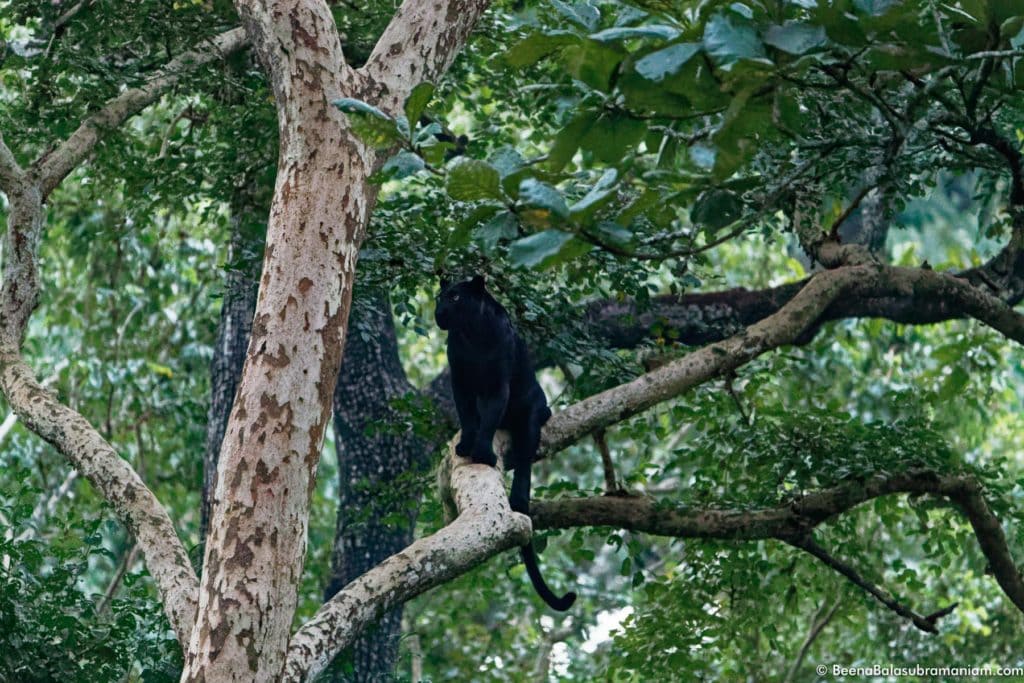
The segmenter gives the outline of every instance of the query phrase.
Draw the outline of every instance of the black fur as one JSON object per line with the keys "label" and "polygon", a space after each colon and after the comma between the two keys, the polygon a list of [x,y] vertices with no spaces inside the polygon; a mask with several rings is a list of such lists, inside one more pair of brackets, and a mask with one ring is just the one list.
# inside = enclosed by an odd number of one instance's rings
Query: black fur
{"label": "black fur", "polygon": [[[505,462],[515,471],[509,499],[512,510],[528,515],[532,464],[539,445],[541,429],[551,415],[543,392],[536,379],[526,345],[513,328],[507,312],[486,290],[483,278],[477,274],[472,280],[451,284],[444,281],[436,303],[435,318],[440,328],[448,332],[447,355],[451,372],[452,389],[462,432],[456,453],[477,463],[495,466],[496,458],[492,445],[496,429],[508,430],[511,438],[510,451]],[[531,580],[539,595],[555,610],[565,611],[574,603],[577,594],[571,592],[561,597],[554,595],[541,576],[532,542],[521,547],[521,555]]]}

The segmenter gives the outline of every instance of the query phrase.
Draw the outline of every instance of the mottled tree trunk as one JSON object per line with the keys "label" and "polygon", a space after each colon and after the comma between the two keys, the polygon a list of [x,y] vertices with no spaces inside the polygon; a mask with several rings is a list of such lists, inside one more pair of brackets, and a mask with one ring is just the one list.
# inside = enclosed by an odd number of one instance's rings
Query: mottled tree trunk
{"label": "mottled tree trunk", "polygon": [[210,370],[211,396],[208,413],[207,438],[203,464],[203,481],[200,535],[200,546],[204,547],[209,526],[210,504],[216,484],[217,463],[223,438],[241,374],[250,337],[262,262],[266,209],[261,200],[259,190],[251,184],[238,190],[231,205],[230,238],[226,262],[223,301]]}
{"label": "mottled tree trunk", "polygon": [[[380,428],[394,416],[390,401],[412,390],[400,362],[394,322],[386,292],[361,290],[353,307],[343,361],[334,396],[334,423],[339,470],[339,499],[337,528],[332,556],[331,578],[325,592],[325,599],[331,599],[343,586],[412,543],[419,493],[395,492],[392,487],[401,476],[426,463],[430,446],[406,431],[396,432],[391,425]],[[354,674],[349,676],[338,675],[337,680],[381,681],[390,679],[397,657],[402,611],[400,607],[384,615],[376,627],[369,630],[352,645],[351,652]],[[406,513],[401,524],[386,524],[382,518],[393,510]]]}
{"label": "mottled tree trunk", "polygon": [[[281,674],[297,598],[296,590],[305,555],[310,496],[339,366],[358,249],[376,191],[366,182],[374,165],[365,148],[349,135],[344,117],[324,101],[340,95],[337,77],[344,65],[331,14],[324,4],[309,4],[289,17],[294,30],[286,35],[274,33],[263,6],[240,7],[248,31],[263,57],[274,87],[279,116],[280,148],[276,185],[268,223],[265,255],[250,344],[221,449],[200,587],[198,617],[189,645],[183,681],[276,681]],[[271,44],[285,56],[273,62],[266,58]],[[308,39],[311,33],[324,36],[323,43]]]}

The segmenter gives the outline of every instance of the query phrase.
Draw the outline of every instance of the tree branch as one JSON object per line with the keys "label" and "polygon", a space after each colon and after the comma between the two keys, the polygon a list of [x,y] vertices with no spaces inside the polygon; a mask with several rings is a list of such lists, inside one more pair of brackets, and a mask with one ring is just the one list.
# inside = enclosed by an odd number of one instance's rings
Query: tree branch
{"label": "tree branch", "polygon": [[405,99],[414,86],[425,81],[436,81],[445,73],[484,11],[490,5],[490,0],[443,0],[428,2],[421,0],[405,0],[379,39],[366,63],[360,71],[371,80],[372,97],[376,106],[393,115],[400,113]]}
{"label": "tree branch", "polygon": [[81,415],[61,403],[37,382],[31,370],[15,350],[0,350],[0,387],[12,408],[32,431],[56,448],[97,490],[111,506],[115,514],[136,540],[144,555],[147,567],[155,581],[171,626],[183,648],[187,645],[196,615],[198,583],[187,554],[166,511],[134,470]]}
{"label": "tree branch", "polygon": [[341,590],[295,633],[290,642],[283,681],[312,680],[367,626],[389,610],[430,589],[462,574],[500,552],[527,542],[532,531],[527,517],[511,511],[500,469],[473,464],[455,455],[452,445],[439,473],[442,490],[449,491],[458,510],[458,517],[433,535],[418,540],[404,550],[388,558]]}
{"label": "tree branch", "polygon": [[939,615],[943,616],[951,612],[950,608],[943,609],[928,617],[922,616],[893,598],[886,595],[874,584],[863,577],[850,565],[834,557],[822,547],[809,534],[798,538],[786,539],[789,544],[810,554],[832,569],[869,594],[886,607],[900,616],[910,621],[918,629],[928,633],[938,633],[935,624]]}
{"label": "tree branch", "polygon": [[986,502],[981,485],[971,476],[941,474],[928,470],[912,470],[905,473],[843,482],[833,487],[812,493],[773,508],[735,510],[682,508],[647,496],[606,496],[531,502],[531,517],[535,529],[563,529],[581,526],[606,526],[670,537],[739,540],[777,539],[788,542],[805,536],[818,525],[825,523],[865,502],[882,496],[900,494],[941,496],[952,502],[968,520],[997,582],[1014,605],[1024,613],[1024,579],[1012,557],[1001,525]]}
{"label": "tree branch", "polygon": [[877,281],[880,269],[873,266],[851,266],[816,274],[778,311],[728,339],[706,346],[626,383],[589,397],[555,414],[543,429],[540,457],[559,451],[585,435],[623,420],[684,392],[723,373],[737,368],[765,352],[793,342],[809,329],[827,308],[859,281]]}
{"label": "tree branch", "polygon": [[[685,345],[698,346],[724,339],[776,312],[793,298],[807,283],[807,279],[761,290],[737,288],[724,291],[655,297],[650,308],[640,308],[635,301],[601,301],[590,304],[586,316],[594,332],[609,344],[619,348],[632,348],[642,343],[656,329],[664,336]],[[903,324],[921,325],[971,317],[960,297],[973,296],[972,291],[956,285],[956,297],[937,297],[934,292],[895,286],[868,291],[850,291],[829,306],[810,329],[794,343],[808,343],[825,322],[853,318],[880,318]],[[956,274],[946,273],[940,275],[988,291],[994,291],[1006,307],[1014,306],[1024,298],[1024,254],[1013,237],[1010,246],[986,264]]]}
{"label": "tree branch", "polygon": [[841,601],[837,599],[836,601],[824,616],[820,616],[825,607],[824,605],[821,606],[812,619],[811,627],[798,653],[783,682],[784,683],[791,683],[796,673],[802,664],[811,646],[834,617],[841,605]]}
{"label": "tree branch", "polygon": [[41,189],[44,199],[59,185],[63,178],[82,162],[91,151],[105,130],[118,126],[128,118],[155,101],[167,90],[180,82],[183,76],[203,65],[210,63],[242,48],[248,43],[245,33],[241,28],[235,28],[215,36],[201,45],[174,58],[147,83],[143,86],[125,90],[83,121],[76,131],[54,150],[45,154],[31,165],[30,174]]}

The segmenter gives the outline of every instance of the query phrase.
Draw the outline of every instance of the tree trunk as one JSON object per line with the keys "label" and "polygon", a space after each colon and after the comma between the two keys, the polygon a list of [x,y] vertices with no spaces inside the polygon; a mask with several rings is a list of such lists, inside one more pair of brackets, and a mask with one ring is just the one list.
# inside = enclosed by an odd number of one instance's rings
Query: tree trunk
{"label": "tree trunk", "polygon": [[[247,357],[222,445],[200,589],[199,611],[188,649],[183,681],[275,681],[281,673],[297,600],[296,589],[305,557],[309,502],[339,366],[358,250],[376,191],[367,181],[372,169],[372,155],[349,134],[343,115],[324,101],[340,95],[335,79],[344,64],[338,40],[309,41],[309,31],[327,36],[335,31],[327,5],[311,5],[289,35],[270,34],[258,7],[241,8],[248,32],[262,54],[274,87],[280,125],[280,148],[277,179],[268,223],[265,258]],[[270,63],[266,51],[272,41],[288,58]]]}
{"label": "tree trunk", "polygon": [[241,374],[252,328],[263,249],[264,218],[267,212],[258,195],[258,189],[250,183],[238,190],[232,202],[231,230],[226,263],[226,272],[222,308],[210,370],[211,396],[208,414],[206,449],[203,464],[203,481],[200,535],[200,548],[204,547],[209,526],[211,499],[216,486],[217,464],[223,438]]}

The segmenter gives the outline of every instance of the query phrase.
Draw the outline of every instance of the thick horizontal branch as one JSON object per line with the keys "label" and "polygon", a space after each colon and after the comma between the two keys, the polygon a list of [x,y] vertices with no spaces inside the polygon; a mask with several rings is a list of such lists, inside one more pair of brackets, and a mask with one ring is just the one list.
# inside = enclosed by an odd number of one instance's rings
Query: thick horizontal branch
{"label": "thick horizontal branch", "polygon": [[[634,301],[603,301],[590,304],[587,317],[596,335],[616,348],[634,348],[652,337],[660,337],[689,346],[697,346],[722,340],[773,314],[792,299],[807,284],[808,279],[760,290],[738,288],[716,292],[658,296],[648,307],[642,308]],[[833,302],[822,314],[817,322],[797,343],[808,343],[825,322],[861,318],[880,318],[903,324],[924,325],[971,317],[971,313],[959,300],[937,297],[929,291],[892,288],[873,291],[851,291]],[[1024,298],[1024,251],[1016,248],[1001,255],[987,264],[955,275],[960,280],[987,291],[998,291],[999,298],[1009,306],[1014,306]]]}
{"label": "thick horizontal branch", "polygon": [[569,528],[584,526],[606,526],[671,537],[735,540],[780,539],[788,542],[804,537],[816,527],[872,499],[893,494],[934,495],[950,500],[965,516],[971,525],[995,578],[1006,595],[1017,608],[1024,612],[1024,580],[1012,557],[1000,523],[987,504],[980,484],[970,476],[942,475],[926,470],[916,470],[902,474],[845,482],[831,488],[811,493],[793,501],[773,508],[733,510],[684,508],[646,496],[606,496],[531,502],[531,518],[536,529]]}
{"label": "thick horizontal branch", "polygon": [[187,554],[166,511],[135,471],[81,415],[61,403],[37,382],[31,370],[21,359],[17,352],[0,350],[0,387],[12,408],[29,429],[55,447],[97,490],[142,548],[148,570],[155,580],[168,619],[182,647],[186,647],[195,619],[198,595],[198,581]]}
{"label": "thick horizontal branch", "polygon": [[155,101],[170,88],[179,83],[182,77],[201,66],[217,60],[244,47],[248,42],[243,28],[235,28],[218,35],[172,59],[143,86],[128,89],[106,103],[98,110],[85,119],[74,133],[54,150],[44,155],[33,164],[30,172],[46,198],[68,174],[86,158],[106,129],[114,128],[136,113]]}
{"label": "thick horizontal branch", "polygon": [[439,0],[428,2],[420,0],[405,0],[379,39],[366,63],[360,71],[372,81],[368,87],[374,92],[368,94],[377,106],[394,115],[400,113],[403,102],[413,87],[422,82],[435,82],[445,73],[463,45],[482,14],[490,4],[490,0]]}
{"label": "thick horizontal branch", "polygon": [[586,435],[630,417],[748,362],[766,352],[795,341],[813,325],[830,305],[856,285],[876,282],[881,272],[877,266],[851,266],[816,274],[778,311],[729,338],[701,348],[631,381],[587,398],[555,414],[546,425],[542,434],[541,455],[557,452]]}
{"label": "thick horizontal branch", "polygon": [[361,631],[389,610],[434,587],[451,580],[506,549],[522,545],[528,541],[531,531],[528,518],[510,510],[500,470],[483,465],[475,465],[455,456],[452,447],[441,469],[441,485],[444,496],[450,494],[458,512],[457,518],[434,534],[419,540],[381,563],[342,589],[294,634],[290,642],[283,681],[313,680],[338,653],[350,644]]}

